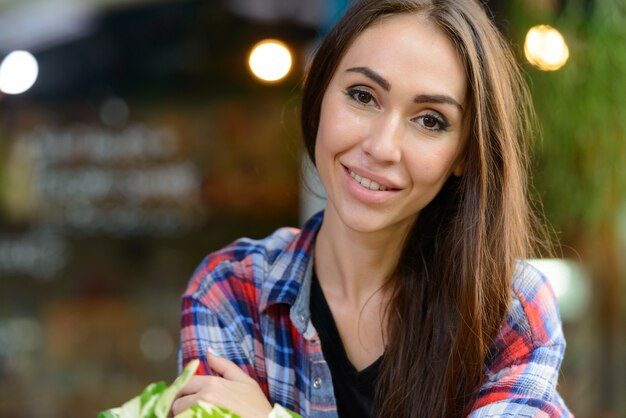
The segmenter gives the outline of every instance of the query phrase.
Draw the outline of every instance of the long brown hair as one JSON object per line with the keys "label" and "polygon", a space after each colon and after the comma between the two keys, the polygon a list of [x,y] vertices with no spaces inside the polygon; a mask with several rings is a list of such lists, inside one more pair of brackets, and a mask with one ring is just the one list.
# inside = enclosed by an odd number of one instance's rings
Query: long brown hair
{"label": "long brown hair", "polygon": [[469,120],[470,128],[465,148],[465,170],[460,178],[451,176],[435,199],[421,211],[409,235],[392,281],[388,286],[391,296],[386,318],[387,342],[377,382],[375,405],[379,417],[460,417],[468,414],[484,379],[483,367],[489,356],[490,345],[503,323],[508,306],[516,260],[526,258],[531,247],[532,225],[536,224],[527,197],[527,174],[526,139],[529,135],[532,111],[526,85],[509,47],[480,4],[474,0],[361,0],[354,4],[321,44],[311,64],[304,84],[301,122],[306,150],[313,161],[322,100],[326,89],[341,59],[356,37],[375,21],[399,13],[417,13],[439,26],[454,44],[465,67],[468,83]]}

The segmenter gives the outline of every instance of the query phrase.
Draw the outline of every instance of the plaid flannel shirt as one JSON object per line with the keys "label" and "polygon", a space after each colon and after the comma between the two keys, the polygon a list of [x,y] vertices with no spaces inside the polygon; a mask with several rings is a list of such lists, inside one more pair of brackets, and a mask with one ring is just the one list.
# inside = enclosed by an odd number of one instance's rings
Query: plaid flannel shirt
{"label": "plaid flannel shirt", "polygon": [[[200,374],[212,374],[206,364],[206,354],[210,347],[212,351],[231,360],[259,383],[269,400],[311,418],[336,417],[337,413],[330,371],[322,353],[319,338],[310,320],[309,300],[312,271],[312,244],[321,224],[323,212],[307,222],[303,229],[281,228],[263,240],[241,239],[207,257],[196,270],[182,298],[181,337],[179,351],[179,368],[194,358],[201,359]],[[513,282],[512,303],[500,332],[492,344],[490,360],[485,363],[486,379],[470,417],[567,417],[571,415],[556,389],[560,365],[564,354],[565,342],[554,294],[548,282],[540,272],[526,263],[519,262]]]}

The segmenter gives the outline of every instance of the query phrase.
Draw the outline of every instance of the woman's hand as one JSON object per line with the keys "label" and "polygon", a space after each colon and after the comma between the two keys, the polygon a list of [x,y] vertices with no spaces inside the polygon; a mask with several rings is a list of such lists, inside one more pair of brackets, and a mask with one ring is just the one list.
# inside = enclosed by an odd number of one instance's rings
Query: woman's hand
{"label": "woman's hand", "polygon": [[207,361],[210,368],[220,376],[193,376],[187,384],[179,393],[172,407],[172,413],[176,415],[196,404],[201,400],[230,410],[243,418],[266,418],[271,411],[272,407],[257,382],[240,369],[237,365],[227,359],[215,355],[209,352],[207,356]]}

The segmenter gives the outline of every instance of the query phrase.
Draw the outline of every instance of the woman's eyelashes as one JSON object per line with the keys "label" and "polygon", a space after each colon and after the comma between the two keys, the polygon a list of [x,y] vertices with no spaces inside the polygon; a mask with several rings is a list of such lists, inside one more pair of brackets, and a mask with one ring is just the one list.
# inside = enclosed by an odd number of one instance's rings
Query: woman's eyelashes
{"label": "woman's eyelashes", "polygon": [[378,104],[375,99],[372,93],[367,89],[363,87],[351,87],[344,91],[344,92],[349,98],[362,105],[367,106],[377,106]]}
{"label": "woman's eyelashes", "polygon": [[441,115],[434,113],[426,113],[415,118],[414,120],[422,127],[430,131],[436,132],[445,131],[450,127],[450,125],[446,118]]}
{"label": "woman's eyelashes", "polygon": [[[412,121],[416,123],[421,127],[432,132],[440,132],[447,131],[450,126],[447,118],[437,112],[429,111],[412,119]],[[362,106],[371,107],[378,107],[379,105],[372,92],[367,87],[359,86],[355,86],[344,90],[344,94],[351,100]]]}

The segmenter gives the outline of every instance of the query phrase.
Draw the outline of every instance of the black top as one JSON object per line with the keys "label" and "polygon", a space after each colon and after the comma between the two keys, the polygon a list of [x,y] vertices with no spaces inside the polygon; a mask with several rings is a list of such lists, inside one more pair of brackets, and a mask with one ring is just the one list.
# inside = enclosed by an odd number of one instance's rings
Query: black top
{"label": "black top", "polygon": [[382,356],[366,368],[358,372],[348,358],[343,345],[331,312],[315,274],[313,274],[310,305],[311,309],[311,319],[320,339],[323,354],[330,369],[337,406],[338,415],[342,418],[361,418],[374,416],[372,406],[375,384]]}

